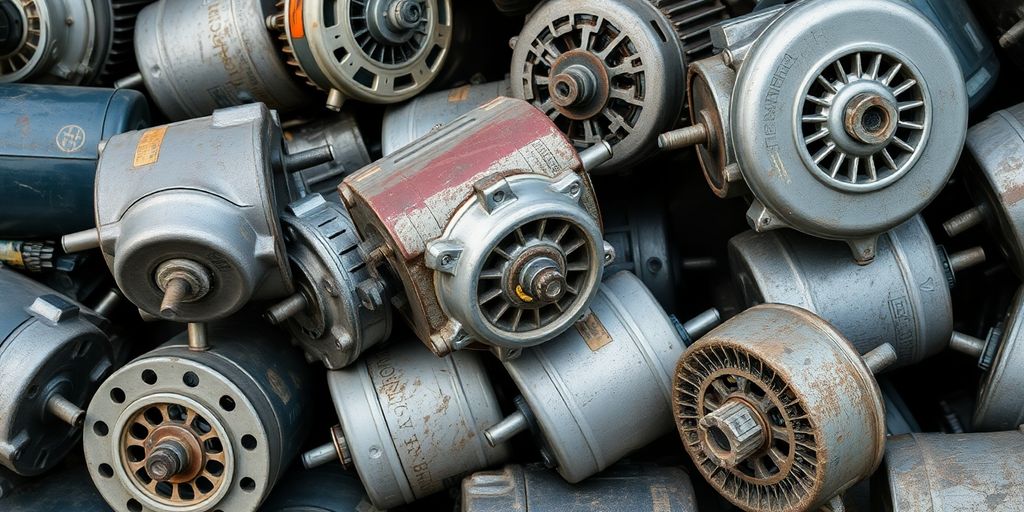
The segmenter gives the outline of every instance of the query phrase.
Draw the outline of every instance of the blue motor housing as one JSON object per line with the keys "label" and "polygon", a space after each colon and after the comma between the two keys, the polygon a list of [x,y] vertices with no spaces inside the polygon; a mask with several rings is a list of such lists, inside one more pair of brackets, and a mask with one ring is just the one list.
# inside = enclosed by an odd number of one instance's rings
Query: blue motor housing
{"label": "blue motor housing", "polygon": [[0,237],[21,239],[30,238],[51,238],[95,226],[93,207],[93,186],[99,151],[98,144],[114,135],[148,126],[150,121],[149,107],[144,96],[137,91],[79,87],[12,84],[0,86],[0,203],[3,213],[0,217]]}

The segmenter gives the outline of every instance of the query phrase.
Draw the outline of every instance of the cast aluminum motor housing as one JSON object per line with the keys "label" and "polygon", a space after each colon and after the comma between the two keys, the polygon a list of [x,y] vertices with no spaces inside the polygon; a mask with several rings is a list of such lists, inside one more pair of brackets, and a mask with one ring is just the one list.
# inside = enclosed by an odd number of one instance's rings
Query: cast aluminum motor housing
{"label": "cast aluminum motor housing", "polygon": [[346,178],[338,188],[365,242],[370,263],[380,274],[384,260],[402,282],[406,298],[398,305],[418,337],[440,356],[475,341],[513,350],[550,340],[578,319],[586,309],[600,281],[606,256],[601,237],[599,212],[585,164],[607,156],[607,147],[596,147],[580,156],[547,117],[521,100],[498,98]]}
{"label": "cast aluminum motor housing", "polygon": [[615,466],[593,477],[574,485],[568,483],[555,472],[540,466],[509,465],[499,470],[479,472],[464,479],[462,483],[461,512],[559,512],[567,510],[587,510],[593,512],[662,512],[671,510],[677,512],[698,512],[695,496],[688,474],[680,468],[623,463]]}
{"label": "cast aluminum motor housing", "polygon": [[0,235],[13,238],[50,238],[92,226],[94,183],[100,143],[114,135],[148,126],[150,118],[148,105],[144,96],[136,91],[62,86],[8,84],[0,87],[0,201],[4,206],[4,212],[0,219]]}
{"label": "cast aluminum motor housing", "polygon": [[919,11],[903,3],[887,0],[800,2],[725,22],[711,31],[720,53],[690,66],[687,89],[693,126],[663,135],[658,143],[668,148],[695,144],[709,185],[722,198],[750,191],[755,198],[746,215],[749,225],[759,231],[788,227],[821,238],[841,240],[850,244],[855,260],[866,264],[874,259],[876,237],[918,213],[942,190],[954,169],[965,138],[968,104],[964,81],[949,75],[959,64],[942,34]]}
{"label": "cast aluminum motor housing", "polygon": [[129,363],[104,382],[87,411],[84,441],[86,462],[96,487],[113,509],[122,512],[156,511],[163,512],[256,510],[298,451],[306,429],[312,383],[298,351],[289,350],[280,335],[252,319],[210,326],[211,349],[204,351],[190,350],[184,333]]}
{"label": "cast aluminum motor housing", "polygon": [[185,322],[199,322],[228,316],[252,298],[278,298],[294,291],[278,218],[278,205],[286,202],[284,186],[275,187],[275,180],[285,181],[283,173],[329,159],[329,151],[316,151],[313,159],[283,153],[278,117],[261,103],[217,110],[212,116],[119,135],[107,141],[97,169],[95,190],[97,229],[65,236],[62,241],[67,252],[99,246],[120,288],[131,302],[148,314]]}
{"label": "cast aluminum motor housing", "polygon": [[441,71],[451,43],[453,14],[450,0],[306,0],[302,2],[280,0],[281,14],[270,19],[268,25],[283,32],[280,37],[288,63],[296,74],[311,85],[328,92],[327,107],[337,111],[346,97],[369,103],[393,103],[406,100],[423,91]]}
{"label": "cast aluminum motor housing", "polygon": [[483,439],[482,430],[500,420],[501,411],[479,353],[466,350],[441,359],[414,343],[407,342],[368,354],[346,369],[329,372],[328,383],[341,424],[332,430],[332,443],[303,455],[303,462],[309,467],[340,459],[345,467],[357,471],[374,506],[385,509],[408,503],[456,485],[466,473],[503,462],[511,456],[504,446],[492,447]]}
{"label": "cast aluminum motor housing", "polygon": [[331,161],[292,173],[289,188],[290,199],[295,200],[314,194],[320,194],[329,200],[340,202],[341,200],[337,193],[337,187],[345,176],[363,167],[372,161],[358,125],[353,115],[347,111],[332,115],[327,119],[319,119],[294,127],[285,127],[284,138],[287,152],[293,154],[330,145],[335,156]]}
{"label": "cast aluminum motor housing", "polygon": [[5,467],[19,475],[30,476],[39,474],[58,464],[78,443],[85,407],[102,380],[115,368],[113,346],[102,327],[104,320],[92,311],[40,284],[9,269],[0,268],[0,282],[4,295],[0,305],[0,412],[0,471]]}
{"label": "cast aluminum motor housing", "polygon": [[683,114],[686,65],[693,59],[710,51],[707,33],[709,27],[730,16],[726,8],[719,0],[682,1],[678,0],[612,0],[597,2],[582,0],[546,0],[529,14],[519,35],[514,39],[510,77],[513,96],[530,102],[552,118],[578,148],[583,149],[604,140],[612,144],[615,154],[611,160],[596,168],[597,172],[623,171],[654,152],[656,135],[676,126]]}
{"label": "cast aluminum motor housing", "polygon": [[511,96],[510,87],[508,80],[478,84],[465,85],[449,90],[420,95],[404,103],[390,107],[385,111],[382,124],[381,144],[383,156],[387,156],[417,139],[445,125],[462,115],[500,96]]}
{"label": "cast aluminum motor housing", "polygon": [[978,224],[984,223],[999,245],[1011,267],[1018,276],[1024,276],[1024,202],[1017,191],[1024,185],[1024,174],[1020,173],[1019,164],[1024,154],[1024,103],[994,113],[985,120],[971,127],[968,131],[966,146],[969,156],[966,175],[969,193],[977,206],[945,222],[943,226],[949,236],[955,236]]}
{"label": "cast aluminum motor housing", "polygon": [[0,83],[21,82],[56,83],[74,85],[88,83],[94,79],[100,71],[110,51],[113,15],[110,0],[5,0],[0,7],[0,15],[13,29],[0,44]]}
{"label": "cast aluminum motor housing", "polygon": [[880,237],[875,262],[864,267],[850,260],[843,244],[824,241],[792,231],[758,233],[749,231],[733,237],[729,243],[730,264],[744,304],[750,306],[761,303],[783,303],[810,310],[832,324],[863,354],[884,343],[892,343],[897,352],[900,365],[913,364],[948,347],[953,316],[949,284],[953,274],[947,259],[937,248],[923,220],[918,216]]}
{"label": "cast aluminum motor housing", "polygon": [[881,462],[885,444],[885,415],[881,394],[872,373],[895,357],[889,345],[862,360],[852,345],[829,323],[805,310],[788,305],[766,304],[753,307],[727,321],[690,346],[679,361],[674,381],[673,410],[684,447],[701,473],[722,496],[745,511],[797,512],[817,509],[859,481],[871,475]]}
{"label": "cast aluminum motor housing", "polygon": [[171,120],[181,120],[210,115],[215,109],[253,102],[266,103],[271,109],[292,110],[309,103],[309,92],[292,74],[280,57],[279,51],[264,25],[265,17],[273,10],[274,0],[160,0],[142,10],[136,23],[135,46],[140,73],[118,83],[123,86],[144,85],[161,111]]}
{"label": "cast aluminum motor housing", "polygon": [[339,369],[351,363],[368,348],[387,339],[390,335],[392,315],[385,284],[370,274],[359,248],[360,241],[350,217],[342,204],[328,201],[318,194],[292,203],[281,217],[288,256],[292,264],[296,293],[268,311],[267,316],[274,323],[285,322],[293,340],[305,350],[308,359],[321,361],[328,369]]}
{"label": "cast aluminum motor housing", "polygon": [[910,434],[888,438],[883,466],[872,481],[872,488],[879,500],[873,509],[889,512],[911,512],[924,510],[959,511],[1012,512],[1019,510],[1024,500],[1024,467],[1020,462],[1024,456],[1024,430],[1015,430],[989,433],[934,434]]}
{"label": "cast aluminum motor housing", "polygon": [[[518,401],[518,412],[483,433],[491,444],[500,445],[516,434],[528,429],[536,432],[543,459],[568,482],[577,483],[605,469],[629,453],[648,444],[671,430],[671,382],[674,365],[686,347],[674,324],[638,278],[629,272],[621,272],[603,281],[591,306],[591,313],[557,338],[545,344],[523,350],[521,356],[503,362],[526,402]],[[710,324],[692,335],[698,337]]]}

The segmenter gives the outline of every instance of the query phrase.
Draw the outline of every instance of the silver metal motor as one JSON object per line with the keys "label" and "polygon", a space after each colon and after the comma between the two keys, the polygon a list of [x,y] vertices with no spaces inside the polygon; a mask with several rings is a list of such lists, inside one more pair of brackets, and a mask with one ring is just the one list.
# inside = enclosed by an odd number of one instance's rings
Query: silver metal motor
{"label": "silver metal motor", "polygon": [[420,95],[407,102],[388,108],[384,113],[381,138],[382,154],[387,156],[417,139],[445,125],[462,115],[500,96],[511,96],[510,86],[507,80],[503,81],[466,85],[449,90]]}
{"label": "silver metal motor", "polygon": [[733,237],[729,243],[730,262],[736,283],[747,306],[763,303],[779,303],[797,306],[810,310],[832,324],[863,354],[884,343],[891,343],[898,353],[898,365],[913,364],[947,348],[952,328],[952,307],[949,289],[954,282],[954,272],[985,260],[981,247],[950,255],[936,246],[923,220],[919,215],[879,238],[875,261],[872,265],[861,266],[850,260],[843,244],[824,241],[792,231],[759,233],[750,231]]}
{"label": "silver metal motor", "polygon": [[889,438],[882,467],[872,482],[872,489],[881,498],[875,509],[896,512],[908,512],[924,510],[975,511],[1016,511],[1024,501],[1024,467],[1020,462],[1024,456],[1024,430],[1015,430],[992,433],[951,434],[911,434]]}
{"label": "silver metal motor", "polygon": [[293,110],[308,103],[309,93],[286,66],[274,41],[264,26],[265,18],[274,7],[274,0],[160,0],[142,10],[136,24],[135,49],[140,71],[117,82],[120,87],[136,87],[144,85],[161,111],[173,121],[210,115],[216,109],[247,103],[262,102],[274,109]]}
{"label": "silver metal motor", "polygon": [[478,352],[467,351],[454,353],[449,357],[439,358],[415,343],[404,343],[368,354],[346,369],[330,372],[327,380],[341,424],[331,430],[332,442],[303,455],[303,463],[309,468],[340,459],[344,467],[357,470],[373,506],[386,509],[414,501],[457,484],[466,473],[499,463],[509,458],[510,452],[503,446],[491,447],[484,440],[483,429],[500,421],[501,411]]}
{"label": "silver metal motor", "polygon": [[4,296],[0,304],[0,412],[0,471],[5,467],[17,474],[27,476],[36,475],[53,467],[77,445],[85,413],[83,409],[100,383],[114,368],[113,349],[107,334],[100,327],[104,321],[97,314],[48,288],[9,269],[0,268],[0,283]]}
{"label": "silver metal motor", "polygon": [[297,351],[281,350],[285,342],[273,329],[260,328],[258,321],[252,320],[214,326],[209,332],[214,346],[208,351],[191,351],[183,334],[133,361],[105,381],[90,404],[86,416],[84,442],[86,460],[93,482],[109,505],[118,512],[169,512],[223,510],[256,510],[298,450],[303,437],[311,385],[307,369]]}
{"label": "silver metal motor", "polygon": [[656,150],[654,137],[678,124],[683,109],[686,67],[692,58],[709,54],[708,27],[730,16],[724,4],[717,0],[686,1],[674,0],[612,0],[597,2],[582,0],[547,0],[529,14],[521,32],[513,41],[513,53],[510,76],[513,96],[529,101],[551,118],[579,149],[587,148],[603,140],[613,145],[615,155],[611,160],[595,169],[599,172],[625,170]]}
{"label": "silver metal motor", "polygon": [[320,360],[328,369],[339,369],[351,363],[366,349],[388,338],[391,330],[391,306],[385,284],[382,280],[371,276],[359,248],[360,239],[344,205],[326,200],[318,193],[293,203],[281,218],[289,258],[292,264],[296,293],[269,309],[266,316],[274,324],[285,322],[293,340],[303,347],[309,360]]}
{"label": "silver metal motor", "polygon": [[238,310],[251,298],[274,298],[289,295],[293,289],[277,212],[285,186],[275,187],[275,181],[284,181],[284,171],[304,168],[330,159],[330,148],[322,148],[292,155],[284,155],[277,116],[260,103],[219,110],[212,116],[115,136],[106,142],[97,168],[95,201],[98,228],[65,236],[61,242],[68,253],[99,246],[119,286],[129,300],[146,313],[177,321],[200,322],[224,317]]}
{"label": "silver metal motor", "polygon": [[[591,313],[556,339],[542,345],[523,350],[520,357],[504,362],[523,397],[516,402],[518,411],[483,432],[489,443],[498,447],[520,432],[531,430],[537,433],[543,459],[570,483],[579,482],[605,469],[627,454],[648,444],[671,430],[671,382],[674,366],[686,345],[674,325],[639,279],[631,273],[621,272],[604,280],[591,307]],[[711,310],[688,324],[687,337],[696,338],[718,323],[717,311]]]}
{"label": "silver metal motor", "polygon": [[336,189],[344,177],[368,164],[372,161],[357,122],[352,114],[346,111],[332,115],[327,119],[319,119],[292,127],[284,126],[284,139],[287,152],[292,154],[323,147],[327,145],[331,146],[334,157],[331,161],[291,173],[289,198],[295,200],[314,194],[320,194],[329,200],[341,202]]}
{"label": "silver metal motor", "polygon": [[366,244],[369,263],[379,273],[389,267],[400,279],[406,296],[398,304],[418,337],[440,356],[475,341],[513,351],[549,340],[573,324],[586,309],[600,281],[607,255],[601,236],[598,207],[586,170],[610,155],[604,144],[578,154],[547,117],[521,100],[498,98],[346,178],[338,188]]}
{"label": "silver metal motor", "polygon": [[876,236],[902,223],[921,210],[942,190],[954,169],[965,138],[968,104],[963,78],[949,72],[960,68],[942,33],[916,9],[902,3],[884,0],[800,2],[725,22],[712,30],[712,39],[721,52],[690,66],[687,88],[693,125],[661,136],[658,143],[667,149],[695,145],[709,185],[722,198],[750,191],[755,198],[747,213],[748,222],[757,232],[787,227],[821,238],[847,241],[857,262],[868,263],[874,259]]}
{"label": "silver metal motor", "polygon": [[955,236],[976,225],[984,223],[998,243],[1015,273],[1019,276],[1024,276],[1024,204],[1017,195],[1020,187],[1024,186],[1024,176],[1019,170],[1019,161],[1024,158],[1024,132],[1020,129],[1024,120],[1024,104],[1020,104],[997,112],[968,130],[966,147],[970,156],[967,174],[970,194],[976,206],[945,222],[943,226],[947,234]]}
{"label": "silver metal motor", "polygon": [[99,73],[110,51],[111,37],[112,9],[110,0],[6,0],[0,3],[0,16],[11,30],[0,41],[0,83],[19,82],[54,83],[77,85],[91,82]]}
{"label": "silver metal motor", "polygon": [[1015,428],[1024,423],[1024,404],[1021,400],[1021,391],[1024,387],[1024,334],[1024,289],[1019,289],[1004,320],[991,328],[984,340],[958,332],[953,332],[949,347],[977,358],[979,369],[985,372],[979,391],[973,421],[975,430],[995,431]]}
{"label": "silver metal motor", "polygon": [[857,482],[871,475],[880,463],[885,448],[885,416],[881,394],[872,374],[895,361],[895,351],[885,343],[862,358],[851,345],[833,326],[806,310],[787,305],[763,304],[747,310],[720,325],[688,348],[679,362],[673,385],[673,410],[684,447],[711,486],[732,503],[745,510],[782,512],[816,510]]}
{"label": "silver metal motor", "polygon": [[311,85],[328,92],[326,104],[329,109],[339,110],[345,98],[372,103],[394,103],[408,99],[424,90],[440,73],[451,44],[453,15],[450,0],[306,0],[301,2],[279,0],[280,12],[268,18],[267,26],[282,33],[279,37],[289,65],[297,75]]}
{"label": "silver metal motor", "polygon": [[502,470],[477,472],[462,481],[461,512],[559,512],[567,509],[568,504],[586,505],[586,510],[593,512],[662,512],[671,510],[677,512],[698,512],[695,496],[688,474],[680,468],[645,465],[620,464],[577,484],[569,484],[554,472],[540,466],[507,465]]}

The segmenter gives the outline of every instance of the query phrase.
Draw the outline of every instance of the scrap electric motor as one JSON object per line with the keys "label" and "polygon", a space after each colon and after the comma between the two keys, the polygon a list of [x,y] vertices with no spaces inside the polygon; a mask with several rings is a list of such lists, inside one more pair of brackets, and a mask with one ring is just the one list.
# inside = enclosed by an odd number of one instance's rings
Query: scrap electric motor
{"label": "scrap electric motor", "polygon": [[149,126],[149,111],[145,98],[137,91],[37,85],[0,84],[0,199],[5,208],[0,220],[0,236],[14,238],[56,237],[69,232],[85,229],[92,224],[94,183],[100,143],[117,134]]}
{"label": "scrap electric motor", "polygon": [[126,298],[148,314],[186,322],[199,322],[224,317],[240,309],[250,298],[280,298],[293,292],[277,208],[287,202],[284,171],[300,169],[330,160],[329,147],[291,155],[283,153],[280,127],[275,115],[261,103],[219,110],[212,116],[125,134],[110,139],[105,145],[96,174],[96,228],[63,237],[63,246],[69,253],[98,246]]}
{"label": "scrap electric motor", "polygon": [[513,96],[528,101],[549,116],[580,150],[604,140],[613,146],[615,154],[610,161],[596,168],[600,172],[629,170],[631,166],[657,149],[655,142],[658,134],[670,129],[678,123],[685,104],[685,72],[690,61],[710,54],[709,27],[729,16],[725,3],[718,0],[687,1],[669,0],[612,0],[597,2],[582,0],[546,0],[529,14],[520,33],[515,39],[510,75]]}
{"label": "scrap electric motor", "polygon": [[552,339],[575,321],[586,309],[599,284],[607,256],[601,236],[600,219],[592,187],[585,170],[609,156],[607,145],[599,145],[578,155],[569,142],[544,115],[521,100],[498,98],[346,178],[340,187],[341,197],[350,211],[365,245],[369,263],[380,274],[395,272],[406,293],[398,305],[419,338],[440,356],[476,340],[511,352]]}
{"label": "scrap electric motor", "polygon": [[949,71],[959,69],[955,56],[940,31],[916,9],[901,3],[882,0],[799,2],[724,22],[713,29],[713,38],[721,53],[691,65],[687,82],[692,126],[661,135],[659,144],[667,148],[695,145],[709,185],[721,197],[750,192],[755,197],[746,215],[749,225],[759,231],[788,227],[821,238],[847,241],[858,263],[873,261],[877,236],[912,217],[931,201],[947,183],[961,150],[966,130],[968,104],[964,81]]}
{"label": "scrap electric motor", "polygon": [[21,476],[37,475],[53,467],[77,446],[85,413],[83,409],[89,402],[100,383],[114,368],[113,348],[104,327],[104,320],[91,310],[9,269],[0,268],[0,283],[5,297],[0,304],[0,411],[0,471],[6,468]]}
{"label": "scrap electric motor", "polygon": [[305,433],[308,416],[307,399],[311,387],[306,368],[297,352],[279,349],[285,342],[275,331],[259,327],[257,321],[250,319],[244,322],[224,323],[210,328],[211,349],[204,351],[191,350],[183,334],[130,362],[104,382],[86,412],[84,441],[86,462],[95,485],[109,505],[118,512],[204,510],[256,510],[296,454]]}

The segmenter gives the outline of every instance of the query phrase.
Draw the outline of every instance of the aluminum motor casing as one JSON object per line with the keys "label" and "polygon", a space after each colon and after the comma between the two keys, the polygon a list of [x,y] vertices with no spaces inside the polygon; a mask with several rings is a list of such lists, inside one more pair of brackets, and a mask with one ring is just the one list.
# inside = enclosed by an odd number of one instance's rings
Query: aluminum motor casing
{"label": "aluminum motor casing", "polygon": [[670,510],[677,512],[697,512],[697,504],[689,476],[681,468],[622,463],[577,484],[569,484],[555,472],[540,466],[507,465],[500,470],[477,472],[462,481],[461,512],[504,512],[513,510],[524,512],[558,512],[566,510],[587,510],[593,512],[661,512]]}
{"label": "aluminum motor casing", "polygon": [[22,28],[18,44],[10,53],[0,56],[0,83],[29,82],[77,85],[90,83],[101,70],[110,52],[113,15],[111,0],[23,0],[11,3],[16,11],[14,18],[18,19]]}
{"label": "aluminum motor casing", "polygon": [[293,110],[308,103],[309,95],[282,61],[278,49],[265,26],[265,16],[273,10],[274,0],[161,0],[141,10],[136,23],[135,45],[142,81],[161,111],[171,120],[181,120],[211,115],[215,109],[247,103],[262,102],[274,109]]}
{"label": "aluminum motor casing", "polygon": [[[527,209],[523,200],[512,210],[517,216],[579,219],[580,236],[599,237],[588,241],[587,253],[601,247],[600,216],[593,190],[580,158],[568,141],[545,116],[521,100],[498,98],[346,178],[338,189],[368,249],[374,267],[385,260],[401,282],[406,297],[397,304],[419,338],[440,356],[480,333],[467,318],[455,318],[456,312],[446,308],[466,298],[455,296],[446,304],[441,290],[448,271],[465,281],[477,277],[467,272],[485,263],[454,254],[460,248],[485,254],[509,232],[496,232],[498,224],[515,224],[512,219],[499,216],[481,220],[482,212],[468,213],[475,208],[493,208],[495,193],[513,199],[512,184],[533,187],[546,181],[554,191],[560,183],[575,206],[561,199],[557,210]],[[600,278],[603,261],[586,277],[587,288],[578,290],[580,299],[557,322],[571,321],[583,312]],[[488,238],[463,240],[457,232],[479,233],[476,229],[488,230]],[[474,338],[482,342],[513,344],[501,339]],[[480,220],[459,227],[457,217]],[[450,244],[440,243],[449,235],[455,236]],[[544,336],[554,336],[548,328]]]}
{"label": "aluminum motor casing", "polygon": [[1018,290],[1001,328],[1002,333],[998,340],[988,340],[989,344],[998,343],[993,347],[986,347],[985,356],[992,357],[991,362],[981,381],[972,422],[975,429],[986,431],[996,431],[1012,429],[1024,423],[1024,404],[1021,400],[1021,391],[1024,387],[1024,309],[1024,290]]}
{"label": "aluminum motor casing", "polygon": [[209,292],[191,302],[183,301],[174,314],[174,320],[196,322],[225,317],[239,309],[251,298],[277,298],[292,293],[291,277],[277,213],[284,187],[274,187],[274,181],[283,171],[280,127],[275,115],[261,103],[218,110],[212,116],[115,136],[107,142],[99,162],[96,177],[96,216],[101,250],[119,286],[129,300],[144,311],[159,316],[164,295],[155,275],[163,263],[184,259],[198,264],[210,277]]}
{"label": "aluminum motor casing", "polygon": [[419,95],[404,103],[390,107],[384,113],[381,138],[381,148],[384,156],[389,155],[419,138],[484,104],[500,96],[511,96],[510,83],[506,80],[477,84],[469,84],[448,90]]}
{"label": "aluminum motor casing", "polygon": [[993,433],[929,434],[908,434],[889,438],[882,467],[871,482],[876,500],[874,510],[889,512],[906,512],[923,510],[1007,512],[1017,511],[1024,502],[1024,469],[1019,462],[1024,456],[1024,433],[1020,429]]}
{"label": "aluminum motor casing", "polygon": [[[86,462],[95,485],[109,505],[118,512],[159,511],[256,510],[297,453],[308,426],[312,381],[298,351],[289,349],[283,336],[274,330],[261,327],[258,320],[251,318],[211,325],[208,332],[211,348],[207,351],[191,351],[184,333],[127,364],[104,382],[87,411],[84,442]],[[143,444],[136,423],[146,429],[145,439],[150,440],[158,425],[183,424],[175,405],[200,416],[206,423],[205,428],[191,421],[188,436],[203,432],[202,471],[197,477],[171,487],[172,496],[185,497],[183,486],[193,485],[193,497],[174,505],[166,496],[144,488],[143,481],[124,468],[138,453],[128,446]],[[164,421],[153,423],[144,411],[165,406]],[[202,495],[198,480],[205,477],[214,488]],[[211,459],[222,461],[219,478],[208,464]],[[220,451],[206,441],[214,437],[219,440]],[[149,473],[144,465],[138,471]],[[148,450],[144,459],[153,455]]]}
{"label": "aluminum motor casing", "polygon": [[290,154],[313,149],[329,144],[333,148],[334,157],[332,161],[292,173],[290,181],[290,198],[294,201],[313,194],[320,194],[330,201],[341,202],[337,192],[337,187],[345,176],[363,167],[372,161],[355,117],[350,112],[342,112],[325,119],[317,119],[295,127],[285,127],[284,136],[285,146]]}
{"label": "aluminum motor casing", "polygon": [[328,373],[328,382],[341,425],[344,442],[335,441],[335,445],[344,444],[374,506],[385,509],[407,503],[458,484],[466,473],[506,461],[511,454],[504,446],[490,447],[485,441],[481,430],[501,420],[501,411],[479,354],[471,351],[461,351],[441,359],[411,340],[399,340],[405,342],[366,355],[349,368]]}
{"label": "aluminum motor casing", "polygon": [[851,260],[845,247],[838,243],[822,241],[792,230],[760,233],[749,231],[733,237],[729,242],[730,265],[745,305],[750,306],[761,303],[783,303],[807,309],[834,325],[862,354],[886,342],[891,343],[897,352],[900,366],[916,363],[947,348],[952,330],[952,306],[945,265],[923,219],[917,216],[879,238],[875,261],[863,267]]}
{"label": "aluminum motor casing", "polygon": [[[673,411],[683,444],[699,471],[719,493],[744,511],[797,511],[814,510],[859,481],[871,475],[881,462],[885,447],[885,414],[880,391],[871,371],[852,346],[833,326],[806,310],[786,305],[762,304],[745,311],[721,324],[688,348],[679,361],[673,383]],[[759,414],[771,419],[768,451],[763,447],[754,452],[758,462],[730,468],[720,464],[709,454],[698,426],[703,418],[733,399],[755,405]]]}
{"label": "aluminum motor casing", "polygon": [[[710,51],[707,34],[709,27],[729,16],[727,8],[718,0],[687,2],[672,0],[612,0],[597,2],[582,0],[546,0],[529,13],[521,31],[514,41],[510,75],[512,96],[526,100],[550,116],[580,150],[606,139],[613,147],[614,157],[594,170],[599,173],[625,171],[657,150],[656,135],[674,127],[684,114],[686,65],[693,59]],[[586,74],[574,78],[569,71],[572,66],[586,69]],[[566,100],[559,99],[557,87],[566,86]],[[562,83],[555,79],[564,74],[569,77]],[[588,41],[583,49],[581,41]]]}
{"label": "aluminum motor casing", "polygon": [[542,450],[567,482],[576,483],[607,468],[624,456],[671,431],[671,382],[674,365],[686,347],[672,322],[638,278],[627,271],[606,278],[599,289],[587,317],[552,341],[523,351],[520,357],[503,362],[536,419]]}
{"label": "aluminum motor casing", "polygon": [[281,217],[288,254],[293,267],[295,286],[307,305],[285,322],[293,340],[305,350],[309,359],[321,361],[327,369],[339,369],[351,363],[368,348],[387,339],[391,331],[392,314],[384,283],[370,275],[358,246],[360,242],[351,219],[343,205],[326,200],[317,193],[291,204]]}
{"label": "aluminum motor casing", "polygon": [[62,460],[78,443],[82,423],[72,426],[48,412],[47,401],[58,394],[79,408],[84,408],[101,382],[115,367],[113,348],[108,335],[102,328],[104,320],[87,308],[28,278],[6,268],[0,268],[0,285],[5,297],[0,303],[0,408],[3,412],[0,416],[0,470],[4,467],[24,476],[33,476],[50,469]]}
{"label": "aluminum motor casing", "polygon": [[19,84],[0,85],[0,200],[5,206],[0,221],[0,235],[12,238],[51,238],[92,226],[94,183],[100,143],[114,135],[148,126],[150,118],[148,105],[144,96],[136,91],[77,87]]}
{"label": "aluminum motor casing", "polygon": [[[697,148],[710,187],[722,197],[751,192],[755,199],[747,213],[749,225],[759,231],[788,227],[821,238],[843,240],[851,246],[855,259],[865,264],[873,259],[875,238],[919,212],[943,189],[955,166],[965,139],[968,103],[964,82],[949,77],[949,69],[958,69],[956,58],[941,32],[917,10],[899,2],[883,0],[858,1],[824,0],[798,3],[725,22],[712,30],[712,39],[722,52],[690,67],[687,87],[691,117],[709,136]],[[879,122],[869,130],[866,116]]]}

